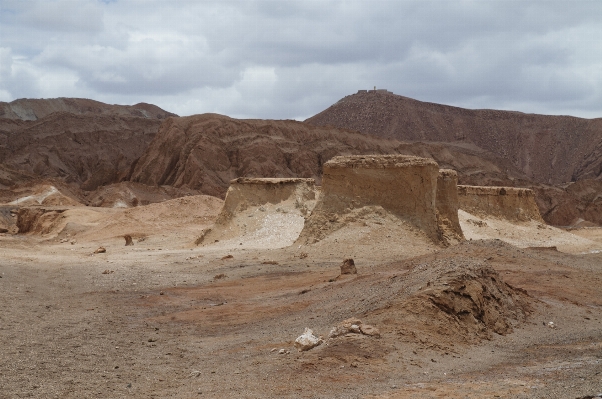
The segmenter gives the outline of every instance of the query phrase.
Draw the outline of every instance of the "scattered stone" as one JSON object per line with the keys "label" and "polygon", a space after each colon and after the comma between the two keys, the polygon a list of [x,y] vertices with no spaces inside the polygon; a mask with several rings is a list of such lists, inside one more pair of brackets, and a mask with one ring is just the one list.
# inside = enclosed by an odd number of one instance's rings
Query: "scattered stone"
{"label": "scattered stone", "polygon": [[219,274],[214,276],[214,280],[217,280],[227,278],[227,276],[226,275],[222,273],[223,274]]}
{"label": "scattered stone", "polygon": [[70,243],[72,245],[74,245],[78,242],[75,240],[71,240]]}
{"label": "scattered stone", "polygon": [[201,375],[201,371],[195,370],[193,370],[190,374],[191,377],[199,377]]}
{"label": "scattered stone", "polygon": [[348,274],[357,274],[357,270],[353,259],[349,258],[344,260],[340,267],[341,271],[341,275]]}
{"label": "scattered stone", "polygon": [[276,348],[272,348],[270,352],[274,352],[279,350]]}
{"label": "scattered stone", "polygon": [[285,354],[288,352],[284,349],[281,349],[277,352],[280,354]]}
{"label": "scattered stone", "polygon": [[276,261],[263,261],[262,264],[271,265],[277,265],[280,264]]}
{"label": "scattered stone", "polygon": [[132,239],[131,235],[124,235],[125,242],[125,246],[133,246],[134,244],[133,240]]}
{"label": "scattered stone", "polygon": [[304,252],[302,252],[299,256],[300,259],[304,259],[308,257],[308,254]]}
{"label": "scattered stone", "polygon": [[555,323],[552,321],[551,321],[547,323],[547,327],[554,329],[557,327]]}
{"label": "scattered stone", "polygon": [[294,344],[296,348],[297,348],[299,352],[309,350],[321,344],[324,341],[320,338],[315,336],[312,330],[306,327],[304,333],[296,339]]}
{"label": "scattered stone", "polygon": [[103,247],[99,247],[98,249],[94,251],[95,254],[102,253],[106,253],[106,249]]}
{"label": "scattered stone", "polygon": [[378,329],[376,327],[369,325],[361,325],[360,328],[361,333],[368,336],[380,337],[380,333]]}
{"label": "scattered stone", "polygon": [[233,257],[234,256],[230,254],[228,255],[227,255],[221,258],[221,260],[232,259]]}
{"label": "scattered stone", "polygon": [[104,274],[112,274],[115,272],[112,270],[106,269],[108,270],[105,270],[101,273]]}

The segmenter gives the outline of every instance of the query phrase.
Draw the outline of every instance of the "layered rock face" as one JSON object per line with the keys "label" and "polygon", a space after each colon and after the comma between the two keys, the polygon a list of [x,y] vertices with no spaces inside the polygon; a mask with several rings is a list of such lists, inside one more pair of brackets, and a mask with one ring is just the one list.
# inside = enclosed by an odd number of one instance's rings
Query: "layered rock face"
{"label": "layered rock face", "polygon": [[502,187],[464,186],[460,185],[458,188],[459,208],[469,213],[481,216],[490,216],[497,217],[513,221],[525,221],[534,220],[544,223],[536,203],[533,191],[529,189]]}
{"label": "layered rock face", "polygon": [[458,179],[457,172],[449,169],[440,169],[437,181],[437,187],[436,204],[438,223],[441,233],[445,241],[450,243],[460,241],[464,239],[458,216],[458,211],[459,207],[457,183]]}
{"label": "layered rock face", "polygon": [[322,191],[320,198],[312,214],[308,219],[300,238],[319,240],[329,233],[342,227],[341,221],[356,209],[372,207],[380,207],[423,232],[434,241],[440,241],[435,207],[437,186],[438,166],[436,162],[430,159],[399,155],[386,155],[382,156],[337,156],[323,166]]}

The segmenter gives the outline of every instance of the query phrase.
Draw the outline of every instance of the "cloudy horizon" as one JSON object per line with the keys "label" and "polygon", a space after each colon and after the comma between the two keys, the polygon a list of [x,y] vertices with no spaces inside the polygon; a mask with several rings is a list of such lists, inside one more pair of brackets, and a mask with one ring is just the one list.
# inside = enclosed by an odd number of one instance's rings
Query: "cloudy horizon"
{"label": "cloudy horizon", "polygon": [[384,1],[274,0],[270,1],[234,0],[209,1],[177,0],[0,0],[0,102],[24,98],[82,97],[113,104],[151,103],[180,115],[214,112],[241,118],[305,119],[360,89],[383,88],[408,98],[468,108],[488,108],[592,118],[602,117],[602,1]]}

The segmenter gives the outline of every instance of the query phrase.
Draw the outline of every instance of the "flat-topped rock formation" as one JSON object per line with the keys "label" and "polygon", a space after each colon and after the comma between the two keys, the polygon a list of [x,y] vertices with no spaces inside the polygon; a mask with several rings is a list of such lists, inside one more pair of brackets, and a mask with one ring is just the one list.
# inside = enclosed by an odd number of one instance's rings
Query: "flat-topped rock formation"
{"label": "flat-topped rock formation", "polygon": [[308,220],[299,238],[305,242],[315,242],[363,216],[379,208],[397,218],[408,225],[422,232],[433,241],[438,242],[441,238],[438,230],[435,203],[436,199],[438,164],[431,159],[400,155],[385,155],[381,156],[337,156],[323,165],[322,192],[319,201]]}
{"label": "flat-topped rock formation", "polygon": [[223,206],[213,227],[205,231],[197,241],[197,244],[218,244],[224,246],[263,248],[275,248],[289,246],[297,239],[303,227],[306,217],[314,207],[316,198],[315,183],[314,179],[300,178],[238,178],[231,181]]}
{"label": "flat-topped rock formation", "polygon": [[459,208],[470,213],[481,216],[491,216],[506,219],[512,221],[526,221],[533,220],[544,223],[539,212],[535,199],[533,190],[521,188],[502,187],[466,186],[460,185],[458,188]]}

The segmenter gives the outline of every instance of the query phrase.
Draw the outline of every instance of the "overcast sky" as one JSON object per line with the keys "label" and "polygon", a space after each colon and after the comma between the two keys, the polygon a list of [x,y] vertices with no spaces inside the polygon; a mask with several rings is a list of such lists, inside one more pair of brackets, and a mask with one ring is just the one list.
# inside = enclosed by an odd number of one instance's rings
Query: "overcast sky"
{"label": "overcast sky", "polygon": [[547,114],[566,114],[590,118],[602,117],[602,1],[453,0],[381,1],[276,0],[272,1],[127,0],[0,0],[0,102],[23,98],[83,97],[116,104],[152,103],[181,115],[214,112],[245,118],[305,119],[359,89],[382,88],[420,100],[471,108],[495,108]]}

